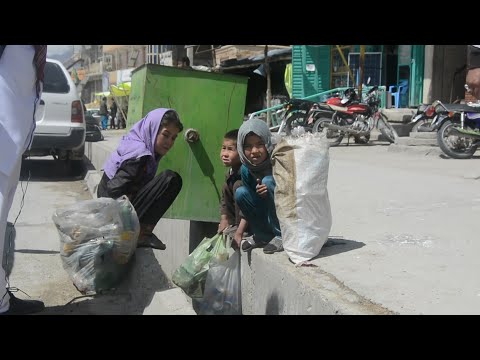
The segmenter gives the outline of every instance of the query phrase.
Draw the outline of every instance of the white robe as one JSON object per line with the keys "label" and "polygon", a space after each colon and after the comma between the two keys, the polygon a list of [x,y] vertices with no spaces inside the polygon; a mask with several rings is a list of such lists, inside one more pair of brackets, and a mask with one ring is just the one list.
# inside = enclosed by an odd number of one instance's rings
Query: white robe
{"label": "white robe", "polygon": [[[5,234],[8,214],[11,207],[18,182],[21,165],[21,157],[25,150],[30,146],[33,133],[35,128],[34,111],[36,95],[35,86],[36,72],[33,62],[35,51],[33,45],[7,45],[0,60],[0,255],[3,254],[5,243]],[[9,307],[9,298],[6,289],[5,270],[0,265],[0,313],[7,311]]]}

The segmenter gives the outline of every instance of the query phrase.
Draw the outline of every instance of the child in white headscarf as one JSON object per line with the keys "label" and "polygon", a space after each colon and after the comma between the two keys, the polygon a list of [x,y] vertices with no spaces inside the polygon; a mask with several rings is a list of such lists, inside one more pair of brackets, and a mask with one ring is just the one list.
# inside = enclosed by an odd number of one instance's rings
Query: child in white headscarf
{"label": "child in white headscarf", "polygon": [[242,245],[242,250],[247,251],[265,245],[263,251],[267,254],[283,251],[280,226],[276,213],[274,198],[275,183],[272,173],[271,155],[273,148],[270,130],[264,121],[257,119],[252,119],[243,123],[239,130],[237,142],[237,148],[242,163],[241,174],[243,185],[236,190],[235,197],[242,214],[246,218],[254,238],[247,239]]}

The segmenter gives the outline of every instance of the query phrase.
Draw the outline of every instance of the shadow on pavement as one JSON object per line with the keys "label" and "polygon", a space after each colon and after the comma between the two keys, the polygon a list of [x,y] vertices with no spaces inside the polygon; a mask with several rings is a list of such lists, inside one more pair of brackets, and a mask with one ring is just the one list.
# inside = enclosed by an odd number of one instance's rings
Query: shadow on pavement
{"label": "shadow on pavement", "polygon": [[462,160],[479,159],[480,159],[480,155],[474,155],[471,157],[467,159],[455,159],[450,157],[445,154],[440,154],[439,157],[443,159],[450,160],[456,160],[454,161]]}
{"label": "shadow on pavement", "polygon": [[2,259],[2,264],[1,264],[5,271],[7,277],[10,277],[13,267],[15,258],[14,255],[15,244],[16,234],[16,230],[13,223],[7,222],[5,233],[5,245],[3,250]]}
{"label": "shadow on pavement", "polygon": [[22,161],[20,176],[20,181],[74,181],[83,180],[87,171],[92,169],[93,167],[84,156],[83,161],[72,162],[70,163],[66,161],[56,160],[49,157],[43,158],[29,158]]}
{"label": "shadow on pavement", "polygon": [[365,243],[353,240],[345,239],[342,237],[338,237],[330,236],[322,248],[320,252],[317,256],[312,259],[313,260],[330,256],[349,251],[361,248],[366,245]]}
{"label": "shadow on pavement", "polygon": [[142,249],[137,250],[131,261],[131,268],[127,276],[118,288],[107,293],[90,296],[85,296],[80,293],[68,303],[63,305],[48,307],[37,315],[142,315],[145,309],[151,302],[156,292],[170,288],[167,277],[155,256],[152,249]]}
{"label": "shadow on pavement", "polygon": [[15,249],[14,251],[15,253],[34,254],[60,254],[60,251],[46,250],[42,250],[24,249]]}
{"label": "shadow on pavement", "polygon": [[378,146],[383,147],[387,147],[392,144],[391,143],[387,141],[383,141],[379,140],[371,141],[365,144],[356,144],[352,139],[348,144],[345,139],[344,141],[343,139],[342,143],[335,147],[341,148],[358,147],[376,147]]}
{"label": "shadow on pavement", "polygon": [[275,292],[271,294],[270,295],[267,300],[265,312],[265,315],[280,315],[281,313],[281,309],[283,308],[283,304],[276,293]]}

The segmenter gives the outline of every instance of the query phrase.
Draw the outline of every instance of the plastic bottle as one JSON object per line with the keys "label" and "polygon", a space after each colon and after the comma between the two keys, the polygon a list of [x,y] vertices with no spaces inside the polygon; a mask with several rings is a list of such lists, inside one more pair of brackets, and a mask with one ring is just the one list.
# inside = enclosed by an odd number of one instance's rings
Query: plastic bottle
{"label": "plastic bottle", "polygon": [[131,253],[133,253],[132,249],[134,241],[134,236],[135,236],[131,210],[129,204],[124,204],[121,209],[120,215],[123,227],[119,238],[115,242],[113,258],[114,258],[115,262],[122,265],[128,263]]}
{"label": "plastic bottle", "polygon": [[123,225],[123,230],[126,231],[133,231],[133,223],[132,221],[130,207],[126,205],[123,205],[121,211],[121,217]]}
{"label": "plastic bottle", "polygon": [[214,289],[214,293],[212,297],[212,309],[216,312],[221,312],[223,311],[224,303],[225,289],[221,287],[215,287]]}

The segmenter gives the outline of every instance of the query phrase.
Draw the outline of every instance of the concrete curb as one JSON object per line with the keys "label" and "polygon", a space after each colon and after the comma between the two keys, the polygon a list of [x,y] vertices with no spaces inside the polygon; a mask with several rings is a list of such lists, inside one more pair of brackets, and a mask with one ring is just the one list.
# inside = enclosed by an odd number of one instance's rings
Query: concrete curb
{"label": "concrete curb", "polygon": [[387,315],[396,313],[365,298],[346,286],[334,276],[318,267],[296,267],[288,261],[288,256],[284,252],[271,255],[264,254],[262,249],[255,249],[250,254],[242,252],[242,309],[244,315],[284,315],[288,314],[309,315]]}
{"label": "concrete curb", "polygon": [[196,315],[196,313],[193,309],[191,299],[184,293],[182,289],[175,287],[160,292],[156,292],[150,304],[145,309],[143,315]]}
{"label": "concrete curb", "polygon": [[403,153],[411,155],[420,155],[427,156],[440,157],[443,153],[441,149],[437,147],[431,146],[411,146],[405,145],[391,144],[386,151],[390,152],[399,153]]}
{"label": "concrete curb", "polygon": [[100,181],[103,175],[103,172],[95,170],[89,170],[86,175],[84,179],[90,193],[93,198],[97,198],[97,188]]}

